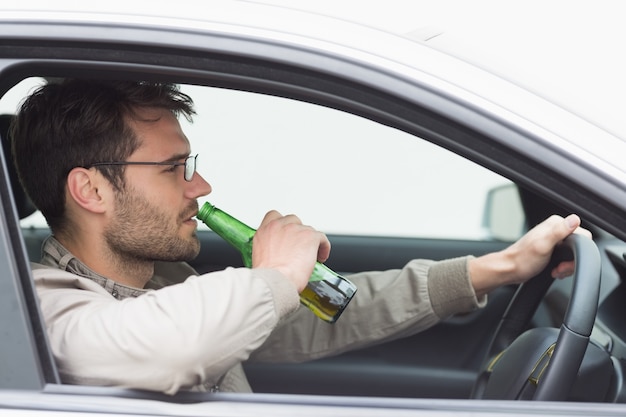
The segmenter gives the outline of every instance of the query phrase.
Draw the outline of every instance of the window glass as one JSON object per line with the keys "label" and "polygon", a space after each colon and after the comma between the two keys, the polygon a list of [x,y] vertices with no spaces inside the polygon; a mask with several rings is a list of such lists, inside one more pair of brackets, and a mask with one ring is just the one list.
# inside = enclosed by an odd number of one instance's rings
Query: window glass
{"label": "window glass", "polygon": [[275,209],[284,214],[296,213],[304,222],[330,234],[395,236],[466,239],[488,239],[483,217],[489,190],[508,184],[508,180],[453,153],[401,131],[348,113],[298,101],[246,92],[184,85],[183,90],[194,99],[198,114],[191,125],[184,122],[184,128],[198,157],[198,170],[213,187],[213,193],[201,201],[210,201],[254,227],[258,226],[266,210]]}
{"label": "window glass", "polygon": [[[198,112],[191,124],[182,118],[181,123],[192,145],[192,152],[198,153],[198,171],[213,187],[213,193],[199,201],[209,201],[256,228],[268,210],[275,209],[284,214],[297,214],[303,222],[329,234],[365,235],[479,240],[492,238],[485,225],[486,204],[490,190],[510,184],[508,180],[453,153],[399,130],[344,112],[294,100],[241,91],[185,85],[181,89],[193,98]],[[44,81],[32,77],[17,85],[0,100],[0,111],[14,114],[23,97]],[[39,212],[22,221],[22,227],[47,227]]]}

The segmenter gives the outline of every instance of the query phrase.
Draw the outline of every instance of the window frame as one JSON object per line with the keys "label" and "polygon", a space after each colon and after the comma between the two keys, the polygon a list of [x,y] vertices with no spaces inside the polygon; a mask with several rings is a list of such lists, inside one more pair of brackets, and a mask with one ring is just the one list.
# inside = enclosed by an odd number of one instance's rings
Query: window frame
{"label": "window frame", "polygon": [[[358,68],[354,63],[337,60],[331,61],[338,67],[333,74],[296,65],[299,55],[307,52],[289,50],[291,63],[285,63],[285,58],[246,56],[240,52],[229,54],[180,48],[175,50],[150,44],[139,52],[137,47],[121,43],[88,44],[81,41],[47,41],[45,47],[36,39],[3,46],[2,55],[13,57],[4,61],[1,69],[0,92],[4,93],[18,81],[29,76],[60,77],[66,76],[143,79],[229,88],[287,97],[341,110],[402,130],[443,147],[547,197],[576,209],[610,231],[625,238],[626,213],[601,196],[583,198],[589,191],[545,165],[539,163],[505,142],[528,142],[534,139],[513,126],[509,126],[470,106],[440,95],[421,85],[412,84],[371,68]],[[4,261],[11,269],[10,278],[6,281],[12,289],[4,294],[5,299],[20,300],[21,305],[17,314],[12,317],[19,326],[17,340],[3,342],[2,350],[14,352],[24,349],[28,357],[14,362],[15,368],[23,372],[26,362],[37,366],[24,377],[24,386],[29,388],[58,383],[58,375],[45,341],[45,334],[25,254],[4,167],[1,185],[3,192],[1,197],[6,213],[13,213],[2,226],[0,233],[11,238],[0,243],[0,262]],[[340,77],[336,73],[350,73],[357,70],[370,73],[362,82]],[[404,96],[393,96],[390,91],[404,89]],[[245,47],[252,48],[258,45],[250,39]],[[494,136],[507,139],[494,142]],[[459,122],[459,118],[465,118],[466,123]],[[548,149],[552,153],[557,157],[557,151]],[[203,41],[212,40],[208,35]],[[411,100],[402,97],[411,96]]]}

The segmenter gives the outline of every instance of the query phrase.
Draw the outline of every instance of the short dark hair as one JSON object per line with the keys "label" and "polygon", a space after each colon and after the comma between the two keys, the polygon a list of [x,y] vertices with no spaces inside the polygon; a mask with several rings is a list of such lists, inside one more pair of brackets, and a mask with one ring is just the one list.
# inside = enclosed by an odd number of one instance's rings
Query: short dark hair
{"label": "short dark hair", "polygon": [[[42,213],[53,232],[62,230],[68,224],[65,215],[65,187],[68,173],[75,167],[87,166],[98,161],[124,161],[140,146],[127,120],[138,119],[137,110],[144,108],[157,108],[170,110],[176,117],[182,114],[189,120],[195,113],[192,99],[173,84],[129,81],[110,81],[75,79],[67,79],[60,83],[50,83],[39,88],[23,102],[12,127],[12,151],[21,183],[29,197]],[[123,166],[102,166],[98,168],[117,190],[124,189]]]}

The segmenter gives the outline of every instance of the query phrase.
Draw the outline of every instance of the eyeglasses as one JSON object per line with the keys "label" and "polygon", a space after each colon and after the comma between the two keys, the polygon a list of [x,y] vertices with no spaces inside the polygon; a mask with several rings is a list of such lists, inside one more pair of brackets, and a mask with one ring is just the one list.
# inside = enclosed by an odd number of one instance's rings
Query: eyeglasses
{"label": "eyeglasses", "polygon": [[94,163],[87,166],[84,168],[89,168],[97,166],[118,165],[155,165],[172,166],[172,170],[173,169],[178,166],[184,166],[184,179],[188,182],[192,181],[194,174],[196,171],[196,161],[198,154],[187,157],[184,162],[135,162],[125,161],[103,162]]}

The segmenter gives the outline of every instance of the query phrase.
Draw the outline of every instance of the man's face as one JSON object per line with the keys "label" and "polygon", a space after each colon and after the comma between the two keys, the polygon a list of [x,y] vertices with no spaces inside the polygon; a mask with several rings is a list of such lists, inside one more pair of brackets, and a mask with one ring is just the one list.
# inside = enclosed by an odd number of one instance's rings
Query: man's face
{"label": "man's face", "polygon": [[[211,187],[197,172],[191,181],[185,181],[183,175],[184,167],[180,166],[175,167],[163,165],[126,165],[125,170],[125,188],[116,195],[114,213],[104,233],[105,239],[113,252],[123,257],[147,261],[187,261],[197,257],[200,246],[196,233],[196,222],[193,218],[198,210],[197,198],[211,192]],[[139,115],[150,120],[159,119],[151,122],[133,121],[131,124],[142,145],[126,160],[141,162],[183,162],[190,152],[188,140],[183,133],[177,120],[170,112],[163,110],[142,110]]]}

